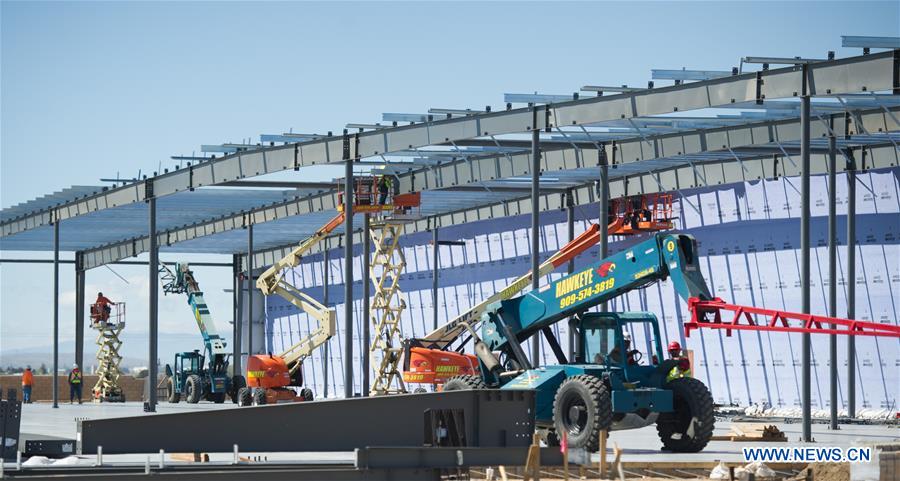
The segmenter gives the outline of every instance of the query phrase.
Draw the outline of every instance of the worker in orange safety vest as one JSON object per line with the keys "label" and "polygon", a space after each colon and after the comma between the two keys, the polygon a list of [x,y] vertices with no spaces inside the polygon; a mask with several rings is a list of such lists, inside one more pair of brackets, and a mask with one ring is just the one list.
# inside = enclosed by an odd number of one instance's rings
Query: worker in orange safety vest
{"label": "worker in orange safety vest", "polygon": [[32,369],[30,365],[28,365],[22,375],[23,402],[27,404],[31,403],[31,395],[34,382]]}

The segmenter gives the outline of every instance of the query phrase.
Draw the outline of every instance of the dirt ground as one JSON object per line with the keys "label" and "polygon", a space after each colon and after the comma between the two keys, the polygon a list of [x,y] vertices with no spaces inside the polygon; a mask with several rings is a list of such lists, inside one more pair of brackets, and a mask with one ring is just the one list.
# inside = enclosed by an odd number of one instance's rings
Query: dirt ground
{"label": "dirt ground", "polygon": [[806,480],[807,472],[811,469],[813,475],[812,479],[816,481],[849,481],[850,477],[850,466],[846,463],[817,463],[811,465],[794,477],[789,481],[802,481]]}

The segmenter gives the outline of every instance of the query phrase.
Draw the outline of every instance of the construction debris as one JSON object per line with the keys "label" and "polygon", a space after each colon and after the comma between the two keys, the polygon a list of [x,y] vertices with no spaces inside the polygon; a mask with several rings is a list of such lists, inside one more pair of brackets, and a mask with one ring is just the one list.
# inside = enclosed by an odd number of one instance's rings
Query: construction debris
{"label": "construction debris", "polygon": [[757,442],[761,441],[770,442],[787,442],[787,437],[777,426],[768,424],[758,423],[732,423],[730,433],[725,435],[713,436],[710,440],[717,441],[748,442]]}

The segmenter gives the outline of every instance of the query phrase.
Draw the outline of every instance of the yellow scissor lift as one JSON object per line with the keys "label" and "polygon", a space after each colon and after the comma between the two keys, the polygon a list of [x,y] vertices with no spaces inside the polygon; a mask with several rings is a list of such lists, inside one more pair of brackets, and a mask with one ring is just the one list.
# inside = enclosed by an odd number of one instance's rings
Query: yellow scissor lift
{"label": "yellow scissor lift", "polygon": [[118,385],[121,374],[120,366],[122,358],[119,352],[122,342],[119,336],[125,326],[125,303],[120,303],[108,304],[110,311],[105,310],[106,305],[94,303],[91,307],[91,327],[98,332],[96,342],[98,349],[96,357],[98,364],[98,380],[92,390],[92,397],[94,402],[125,402],[124,390]]}
{"label": "yellow scissor lift", "polygon": [[[354,213],[373,214],[380,217],[371,222],[368,234],[375,248],[369,271],[375,290],[371,305],[371,321],[375,330],[368,354],[374,370],[374,378],[370,391],[372,395],[407,393],[399,367],[404,349],[400,328],[401,316],[406,307],[400,288],[399,281],[406,264],[399,242],[405,223],[418,218],[418,210],[421,204],[421,193],[393,194],[388,176],[355,178],[354,187]],[[343,213],[343,193],[339,193],[338,210]]]}

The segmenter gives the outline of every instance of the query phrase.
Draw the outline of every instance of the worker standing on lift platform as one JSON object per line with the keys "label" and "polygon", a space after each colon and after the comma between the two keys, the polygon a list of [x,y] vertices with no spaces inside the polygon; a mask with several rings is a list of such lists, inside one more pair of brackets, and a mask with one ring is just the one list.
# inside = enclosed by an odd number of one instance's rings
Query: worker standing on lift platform
{"label": "worker standing on lift platform", "polygon": [[[98,295],[95,304],[97,307],[98,312],[95,313],[96,319],[93,320],[96,322],[101,321],[107,323],[111,312],[111,305],[115,303],[104,296],[102,292],[98,292]],[[95,316],[90,316],[93,318]]]}
{"label": "worker standing on lift platform", "polygon": [[379,196],[379,205],[387,205],[387,198],[390,191],[391,183],[389,176],[383,175],[380,179],[378,184]]}

